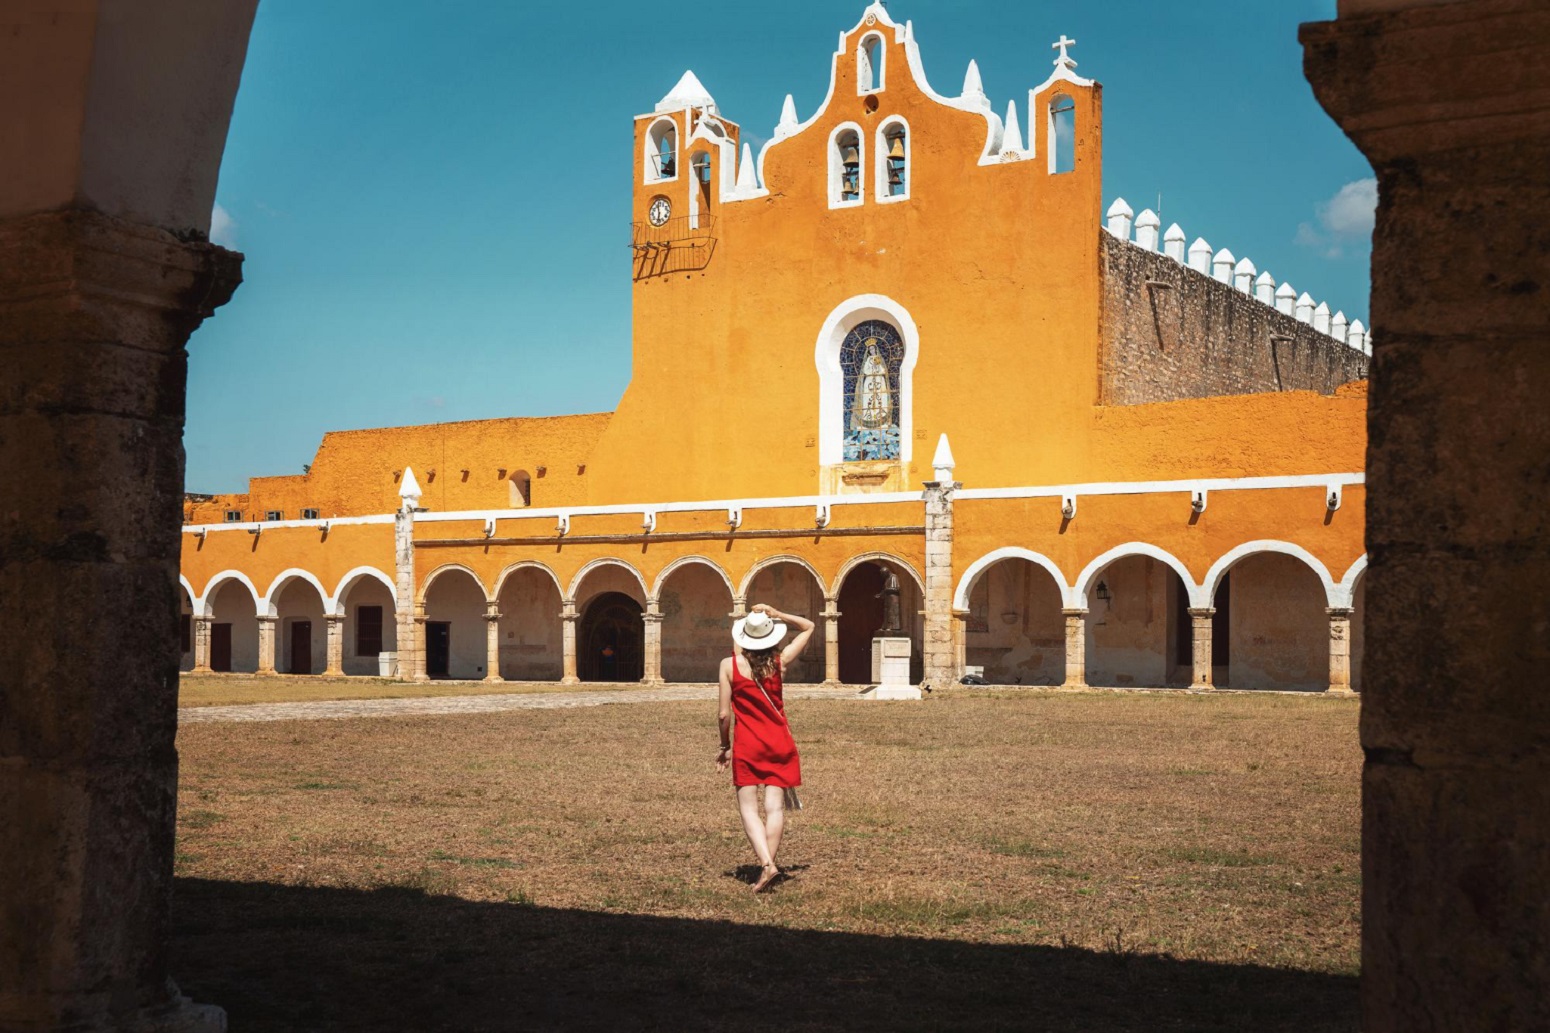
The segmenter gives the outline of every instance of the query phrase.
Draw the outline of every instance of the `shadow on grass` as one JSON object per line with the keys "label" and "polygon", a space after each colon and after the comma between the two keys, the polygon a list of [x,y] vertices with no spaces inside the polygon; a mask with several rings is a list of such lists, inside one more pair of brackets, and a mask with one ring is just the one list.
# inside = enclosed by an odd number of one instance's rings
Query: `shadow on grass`
{"label": "shadow on grass", "polygon": [[173,971],[185,994],[227,1008],[234,1031],[721,1030],[815,1030],[1308,1031],[1354,1031],[1359,1027],[1355,977],[1047,947],[990,945],[544,908],[525,904],[478,903],[399,889],[364,891],[181,879],[176,889]]}

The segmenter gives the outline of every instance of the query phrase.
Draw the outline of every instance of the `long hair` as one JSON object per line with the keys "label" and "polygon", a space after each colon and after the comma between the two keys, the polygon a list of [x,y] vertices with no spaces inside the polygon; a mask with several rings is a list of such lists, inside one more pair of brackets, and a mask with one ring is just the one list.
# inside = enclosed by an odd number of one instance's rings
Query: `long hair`
{"label": "long hair", "polygon": [[748,661],[754,680],[762,683],[778,672],[780,651],[778,645],[769,648],[758,650],[743,649],[744,655]]}

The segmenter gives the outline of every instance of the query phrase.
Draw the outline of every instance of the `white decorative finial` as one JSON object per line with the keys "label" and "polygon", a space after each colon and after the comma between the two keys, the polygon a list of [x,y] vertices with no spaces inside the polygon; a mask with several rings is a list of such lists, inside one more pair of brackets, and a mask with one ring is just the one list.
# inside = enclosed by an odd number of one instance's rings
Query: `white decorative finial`
{"label": "white decorative finial", "polygon": [[1150,251],[1157,251],[1159,246],[1160,219],[1152,209],[1145,209],[1137,216],[1135,222],[1135,242],[1140,246]]}
{"label": "white decorative finial", "polygon": [[980,71],[975,60],[971,59],[967,67],[961,97],[966,100],[975,100],[988,103],[983,87]]}
{"label": "white decorative finial", "polygon": [[1251,294],[1253,289],[1253,282],[1257,270],[1254,263],[1246,257],[1238,262],[1234,271],[1233,284],[1236,289],[1245,294]]}
{"label": "white decorative finial", "polygon": [[1311,325],[1315,308],[1315,303],[1310,295],[1305,290],[1297,298],[1295,302],[1295,318],[1300,322]]}
{"label": "white decorative finial", "polygon": [[1188,265],[1197,271],[1209,275],[1211,259],[1213,250],[1207,241],[1202,238],[1198,237],[1190,246],[1188,252],[1189,258]]}
{"label": "white decorative finial", "polygon": [[1276,287],[1276,282],[1272,274],[1267,270],[1259,275],[1255,282],[1254,293],[1256,300],[1267,305],[1273,305]]}
{"label": "white decorative finial", "polygon": [[1328,335],[1330,331],[1330,310],[1327,303],[1321,301],[1313,311],[1313,326],[1316,331]]}
{"label": "white decorative finial", "polygon": [[1015,101],[1009,101],[1006,118],[1002,145],[1000,153],[1002,157],[1009,158],[1020,157],[1024,148],[1020,122]]}
{"label": "white decorative finial", "polygon": [[1348,319],[1341,310],[1336,312],[1332,319],[1329,334],[1337,340],[1343,343],[1347,340],[1348,330]]}
{"label": "white decorative finial", "polygon": [[955,467],[954,458],[949,443],[947,434],[943,432],[940,437],[932,462],[936,481],[940,483],[950,483],[953,479],[953,471]]}
{"label": "white decorative finial", "polygon": [[744,142],[736,184],[736,188],[739,193],[751,193],[758,191],[758,186],[753,156],[750,144]]}
{"label": "white decorative finial", "polygon": [[416,509],[423,493],[411,467],[406,467],[401,482],[399,494],[404,509]]}
{"label": "white decorative finial", "polygon": [[799,125],[793,96],[788,93],[784,100],[780,117],[775,133],[776,139],[791,135],[797,130]]}
{"label": "white decorative finial", "polygon": [[1062,33],[1060,39],[1051,47],[1060,51],[1054,63],[1057,68],[1073,69],[1077,66],[1077,62],[1069,56],[1068,48],[1075,45],[1077,41],[1067,37]]}
{"label": "white decorative finial", "polygon": [[1228,249],[1222,248],[1212,257],[1212,276],[1218,281],[1229,284],[1232,282],[1233,268],[1236,259]]}
{"label": "white decorative finial", "polygon": [[1123,198],[1116,198],[1109,208],[1106,213],[1106,222],[1109,233],[1123,240],[1130,240],[1133,210]]}
{"label": "white decorative finial", "polygon": [[660,112],[680,110],[692,107],[701,107],[715,114],[716,105],[714,100],[692,70],[687,70],[671,90],[656,104],[655,111]]}
{"label": "white decorative finial", "polygon": [[1294,315],[1296,294],[1295,290],[1289,282],[1283,282],[1275,292],[1275,306],[1277,310],[1287,315]]}
{"label": "white decorative finial", "polygon": [[1185,260],[1185,234],[1181,226],[1177,223],[1173,223],[1164,234],[1164,251],[1166,255],[1182,264]]}

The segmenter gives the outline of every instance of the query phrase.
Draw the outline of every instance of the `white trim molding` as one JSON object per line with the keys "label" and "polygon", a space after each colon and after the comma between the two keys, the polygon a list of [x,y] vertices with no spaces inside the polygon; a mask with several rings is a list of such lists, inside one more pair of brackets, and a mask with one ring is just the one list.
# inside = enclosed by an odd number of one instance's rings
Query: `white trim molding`
{"label": "white trim molding", "polygon": [[555,571],[547,565],[537,560],[525,559],[511,564],[504,568],[498,576],[494,587],[493,598],[498,601],[508,578],[523,569],[534,569],[540,571],[548,577],[552,582],[562,603],[566,597],[565,588]]}
{"label": "white trim molding", "polygon": [[[675,182],[679,180],[681,171],[680,153],[682,149],[683,134],[676,119],[671,115],[661,115],[651,122],[643,138],[643,148],[642,161],[644,186]],[[663,176],[656,173],[654,158],[661,153],[659,146],[661,138],[657,131],[664,123],[673,134],[673,146],[672,150],[674,174],[670,176]]]}
{"label": "white trim molding", "polygon": [[328,590],[314,574],[301,568],[287,568],[274,577],[261,601],[262,612],[270,616],[277,616],[276,596],[278,592],[282,591],[286,583],[293,580],[302,580],[312,585],[320,597],[325,613],[332,613],[332,598]]}
{"label": "white trim molding", "polygon": [[[899,392],[900,464],[907,467],[912,458],[913,436],[913,372],[919,357],[920,342],[918,328],[908,311],[896,301],[881,294],[864,294],[851,297],[832,310],[820,329],[815,346],[815,361],[819,378],[819,462],[821,466],[834,466],[843,462],[844,416],[844,378],[840,363],[840,348],[850,331],[865,320],[878,319],[888,322],[900,331],[905,349],[899,372]],[[887,501],[891,495],[852,496],[851,501]],[[924,498],[918,493],[909,493],[911,498]]]}
{"label": "white trim molding", "polygon": [[396,585],[393,579],[380,569],[370,566],[358,566],[349,571],[341,577],[332,596],[329,597],[329,613],[341,616],[347,615],[344,605],[345,594],[360,580],[374,580],[385,586],[394,602],[395,611],[398,603]]}
{"label": "white trim molding", "polygon": [[[866,198],[866,174],[867,136],[865,130],[856,122],[844,122],[835,127],[830,133],[827,149],[828,189],[828,207],[833,210],[863,206]],[[857,197],[849,200],[843,199],[843,163],[842,146],[838,138],[847,131],[855,136],[857,149]]]}
{"label": "white trim molding", "polygon": [[445,574],[456,571],[464,572],[472,578],[487,603],[494,601],[479,575],[468,566],[458,563],[446,563],[438,566],[428,573],[417,591],[415,602],[421,604],[427,603],[429,588]]}
{"label": "white trim molding", "polygon": [[1335,605],[1348,608],[1354,606],[1356,584],[1363,577],[1368,566],[1368,556],[1364,553],[1348,569],[1337,587],[1339,602]]}
{"label": "white trim molding", "polygon": [[1215,593],[1222,577],[1240,561],[1256,554],[1279,554],[1291,556],[1303,562],[1318,576],[1326,592],[1326,605],[1330,607],[1345,605],[1340,602],[1340,590],[1334,582],[1326,566],[1305,548],[1296,544],[1277,540],[1255,540],[1236,546],[1218,559],[1206,574],[1201,590],[1202,601],[1194,605],[1204,608],[1213,606]]}
{"label": "white trim molding", "polygon": [[655,596],[651,593],[645,578],[634,566],[620,559],[612,557],[601,557],[590,561],[581,567],[574,576],[562,601],[571,604],[578,604],[577,592],[584,582],[588,574],[604,566],[614,566],[622,568],[632,575],[639,585],[644,600],[648,606],[655,601]]}
{"label": "white trim molding", "polygon": [[[886,89],[887,49],[888,43],[881,31],[869,31],[858,38],[856,49],[857,75],[857,96],[863,96],[881,93]],[[873,67],[872,56],[868,52],[868,42],[874,40],[878,43],[875,51],[876,67]]]}
{"label": "white trim molding", "polygon": [[228,569],[217,573],[209,579],[200,595],[193,600],[195,614],[202,616],[214,616],[209,607],[212,595],[224,581],[233,580],[246,586],[253,600],[256,614],[263,612],[260,608],[263,598],[253,583],[245,573],[234,569]]}
{"label": "white trim molding", "polygon": [[997,563],[1012,559],[1024,559],[1043,569],[1052,576],[1060,593],[1063,608],[1072,608],[1072,590],[1059,566],[1050,558],[1028,549],[1014,546],[1009,546],[996,549],[970,564],[959,580],[953,599],[953,607],[957,610],[968,610],[970,596],[980,577]]}

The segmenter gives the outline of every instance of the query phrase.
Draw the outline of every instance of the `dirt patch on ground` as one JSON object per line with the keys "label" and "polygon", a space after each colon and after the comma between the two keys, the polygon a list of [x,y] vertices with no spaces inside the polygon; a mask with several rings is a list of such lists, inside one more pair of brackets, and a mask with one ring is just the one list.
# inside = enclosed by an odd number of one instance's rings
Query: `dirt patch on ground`
{"label": "dirt patch on ground", "polygon": [[724,776],[714,773],[714,707],[697,702],[446,717],[190,726],[179,732],[183,757],[174,972],[187,993],[229,1007],[234,1030],[681,1028],[777,1029],[1355,1030],[1359,884],[1357,707],[1348,701],[1239,695],[1021,693],[959,693],[910,705],[828,700],[792,703],[810,807],[793,821],[781,859],[792,875],[765,898],[748,893],[749,861]]}
{"label": "dirt patch on ground", "polygon": [[629,685],[590,683],[568,686],[553,682],[508,682],[454,681],[410,682],[371,678],[328,678],[317,676],[196,675],[185,673],[180,676],[179,707],[226,706],[289,702],[415,698],[500,694],[521,694],[575,691],[602,691],[625,688],[639,688],[638,683]]}

